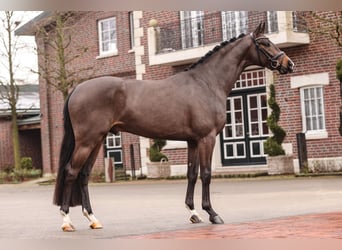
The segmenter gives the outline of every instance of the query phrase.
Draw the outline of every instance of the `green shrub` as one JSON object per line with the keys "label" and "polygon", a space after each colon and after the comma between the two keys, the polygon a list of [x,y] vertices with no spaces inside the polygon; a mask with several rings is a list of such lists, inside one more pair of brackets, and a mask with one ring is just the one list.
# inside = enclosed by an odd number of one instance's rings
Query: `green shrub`
{"label": "green shrub", "polygon": [[168,162],[168,160],[167,156],[162,153],[161,152],[162,148],[166,145],[166,140],[158,139],[154,139],[149,151],[149,158],[151,162],[160,162],[164,157]]}
{"label": "green shrub", "polygon": [[22,157],[21,160],[21,168],[24,169],[31,169],[33,168],[32,159],[31,157]]}
{"label": "green shrub", "polygon": [[268,116],[267,120],[267,124],[270,130],[272,131],[273,135],[267,139],[264,143],[264,152],[270,156],[285,155],[285,152],[281,145],[284,140],[286,133],[283,128],[281,128],[278,124],[278,123],[280,116],[280,108],[276,101],[275,96],[275,88],[273,84],[271,84],[270,87],[270,96],[268,100],[268,104],[270,107],[272,111],[270,115]]}

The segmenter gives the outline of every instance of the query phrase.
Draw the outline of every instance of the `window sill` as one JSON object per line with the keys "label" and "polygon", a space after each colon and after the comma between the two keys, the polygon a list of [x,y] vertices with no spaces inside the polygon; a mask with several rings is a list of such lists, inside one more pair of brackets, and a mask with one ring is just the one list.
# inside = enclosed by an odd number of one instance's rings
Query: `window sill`
{"label": "window sill", "polygon": [[325,130],[321,130],[319,131],[314,131],[306,132],[305,135],[306,140],[324,139],[328,138],[328,132]]}
{"label": "window sill", "polygon": [[100,55],[95,58],[97,59],[101,59],[111,57],[119,55],[118,54],[118,52],[111,52],[113,53],[101,54]]}

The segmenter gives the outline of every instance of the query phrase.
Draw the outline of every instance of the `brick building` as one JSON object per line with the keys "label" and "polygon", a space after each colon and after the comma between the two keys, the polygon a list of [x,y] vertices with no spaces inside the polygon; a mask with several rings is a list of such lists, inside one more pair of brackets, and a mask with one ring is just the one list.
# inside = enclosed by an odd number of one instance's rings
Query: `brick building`
{"label": "brick building", "polygon": [[[19,89],[19,93],[17,107],[17,111],[21,157],[31,157],[33,166],[34,168],[41,169],[42,165],[41,139],[40,134],[40,113],[38,89],[38,85],[22,84],[24,85],[18,85]],[[14,166],[13,145],[12,138],[11,113],[10,108],[6,102],[0,102],[0,171]],[[1,87],[0,91],[4,91]]]}
{"label": "brick building", "polygon": [[[140,79],[162,79],[183,70],[197,60],[221,41],[253,30],[260,21],[266,20],[268,37],[286,52],[296,65],[296,71],[289,75],[281,75],[262,68],[250,67],[240,77],[227,101],[227,123],[223,131],[217,138],[213,159],[213,171],[218,173],[229,172],[246,172],[267,171],[267,163],[263,148],[263,143],[269,135],[266,120],[268,107],[266,102],[268,85],[272,83],[276,84],[276,98],[282,111],[280,124],[288,132],[284,146],[287,153],[294,155],[294,164],[298,172],[298,159],[296,134],[302,132],[306,133],[307,150],[310,167],[328,170],[338,170],[342,168],[342,137],[338,134],[339,118],[339,108],[341,104],[341,86],[335,75],[336,60],[342,58],[342,50],[326,35],[315,35],[307,31],[315,25],[315,19],[303,18],[309,13],[286,11],[223,11],[131,11],[111,12],[74,12],[73,29],[68,30],[72,43],[69,53],[73,54],[73,48],[82,44],[88,51],[70,66],[74,69],[91,68],[87,71],[80,70],[79,79],[109,75]],[[63,97],[41,78],[40,83],[40,97],[42,117],[41,126],[43,169],[45,174],[56,173],[59,150],[63,131],[62,122]],[[150,143],[149,139],[121,132],[120,136],[108,135],[94,168],[103,169],[103,157],[114,157],[117,166],[129,170],[133,162],[136,169],[146,173],[147,152]],[[51,20],[52,12],[45,12],[19,29],[18,35],[35,35],[39,52],[52,53],[44,40],[37,31],[37,27],[43,27],[54,35],[54,26]],[[185,174],[187,160],[186,143],[169,141],[165,150],[172,164],[172,175]],[[43,64],[44,58],[39,55],[39,62]],[[327,15],[331,14],[322,12],[318,15]],[[135,161],[130,160],[133,152]]]}

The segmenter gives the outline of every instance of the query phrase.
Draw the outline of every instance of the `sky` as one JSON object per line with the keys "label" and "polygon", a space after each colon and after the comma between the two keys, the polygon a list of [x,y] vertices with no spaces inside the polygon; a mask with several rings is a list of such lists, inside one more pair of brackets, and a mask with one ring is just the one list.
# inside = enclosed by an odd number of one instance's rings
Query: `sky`
{"label": "sky", "polygon": [[[14,74],[15,74],[14,78],[18,80],[19,84],[38,84],[38,74],[31,71],[37,71],[37,56],[35,50],[36,45],[35,40],[33,36],[21,36],[17,38],[21,41],[19,42],[24,45],[22,49],[18,50],[17,54],[15,58],[15,62],[16,68]],[[15,11],[15,21],[19,21],[21,22],[19,26],[22,25],[41,13],[41,11]],[[8,64],[6,56],[4,54],[4,48],[1,42],[0,44],[0,79],[8,79]],[[0,21],[0,30],[3,35],[4,33],[4,26]],[[3,11],[0,11],[0,15],[4,15]]]}

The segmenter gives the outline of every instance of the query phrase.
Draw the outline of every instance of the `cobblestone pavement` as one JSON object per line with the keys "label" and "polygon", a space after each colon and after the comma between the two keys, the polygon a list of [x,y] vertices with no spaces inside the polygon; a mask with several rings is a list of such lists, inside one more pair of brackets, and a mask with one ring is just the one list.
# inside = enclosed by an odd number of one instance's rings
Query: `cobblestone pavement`
{"label": "cobblestone pavement", "polygon": [[71,208],[71,217],[76,228],[76,232],[70,233],[63,233],[60,228],[62,220],[57,207],[52,205],[53,185],[42,186],[32,183],[28,183],[12,185],[0,185],[0,217],[2,225],[0,229],[0,239],[119,239],[190,238],[194,239],[225,238],[342,238],[342,177],[332,177],[299,178],[289,177],[263,177],[247,179],[214,179],[211,186],[212,202],[215,209],[225,221],[225,225],[212,225],[208,220],[208,215],[200,209],[201,205],[201,186],[199,180],[195,193],[195,205],[204,222],[196,225],[192,224],[188,221],[189,212],[185,209],[184,201],[187,184],[185,180],[161,181],[141,181],[101,184],[91,184],[89,188],[94,213],[104,226],[103,230],[91,230],[79,207]]}
{"label": "cobblestone pavement", "polygon": [[254,222],[207,226],[202,228],[198,228],[190,230],[182,230],[156,233],[126,237],[128,239],[317,239],[342,239],[342,212],[335,212],[331,213],[325,213],[305,215],[259,221]]}

